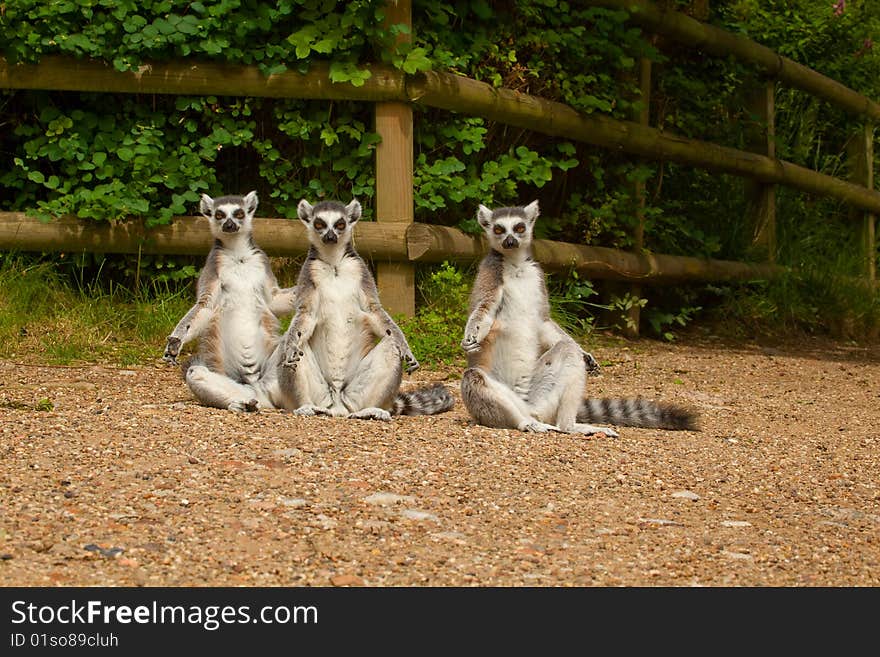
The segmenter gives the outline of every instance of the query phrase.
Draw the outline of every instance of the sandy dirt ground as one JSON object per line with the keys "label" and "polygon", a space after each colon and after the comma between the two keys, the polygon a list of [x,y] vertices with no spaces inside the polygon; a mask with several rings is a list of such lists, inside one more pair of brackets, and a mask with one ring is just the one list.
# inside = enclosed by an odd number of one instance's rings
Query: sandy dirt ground
{"label": "sandy dirt ground", "polygon": [[807,340],[778,344],[733,343],[705,338],[670,345],[644,340],[590,348],[604,365],[601,376],[590,379],[590,395],[640,395],[686,405],[700,412],[702,431],[686,432],[623,428],[619,439],[527,434],[475,426],[461,406],[456,372],[418,372],[407,384],[443,380],[457,396],[454,411],[435,417],[399,418],[390,423],[297,417],[280,411],[240,414],[201,407],[192,400],[176,369],[155,362],[134,370],[95,365],[60,367],[0,362],[0,585],[14,585],[558,586],[880,586],[880,348]]}

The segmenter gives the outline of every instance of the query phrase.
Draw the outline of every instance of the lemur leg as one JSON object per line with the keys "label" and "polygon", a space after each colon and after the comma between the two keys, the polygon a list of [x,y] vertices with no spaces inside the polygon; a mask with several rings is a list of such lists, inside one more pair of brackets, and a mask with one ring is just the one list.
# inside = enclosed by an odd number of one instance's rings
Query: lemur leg
{"label": "lemur leg", "polygon": [[393,336],[385,335],[358,365],[349,382],[341,392],[341,400],[350,413],[348,417],[363,419],[378,419],[387,421],[391,419],[389,411],[398,392],[402,379],[401,351]]}
{"label": "lemur leg", "polygon": [[530,407],[508,387],[480,368],[475,367],[464,370],[461,387],[464,404],[473,418],[482,425],[500,428],[515,428],[522,431],[543,432],[559,429],[555,426],[542,422],[532,416]]}
{"label": "lemur leg", "polygon": [[237,411],[256,411],[262,405],[271,407],[271,403],[262,395],[251,386],[238,383],[224,375],[213,372],[203,365],[191,365],[187,371],[186,376],[186,383],[198,400],[203,404],[212,407]]}
{"label": "lemur leg", "polygon": [[280,382],[285,394],[292,402],[293,413],[300,415],[330,415],[333,403],[330,388],[321,371],[314,353],[310,346],[306,345],[302,347],[302,355],[299,359],[295,370],[291,372],[291,368],[281,366]]}
{"label": "lemur leg", "polygon": [[573,341],[561,340],[539,358],[532,380],[527,400],[535,416],[541,421],[555,423],[559,430],[566,433],[579,433],[587,435],[601,432],[613,437],[618,435],[612,428],[576,423],[577,412],[583,400],[587,374],[584,367],[583,352]]}

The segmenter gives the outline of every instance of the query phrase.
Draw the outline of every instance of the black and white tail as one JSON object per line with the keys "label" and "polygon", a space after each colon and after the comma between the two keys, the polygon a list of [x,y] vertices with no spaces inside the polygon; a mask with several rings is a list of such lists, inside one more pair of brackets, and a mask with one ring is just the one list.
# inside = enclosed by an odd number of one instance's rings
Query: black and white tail
{"label": "black and white tail", "polygon": [[633,398],[588,398],[583,401],[577,415],[578,423],[601,424],[647,428],[658,428],[674,430],[698,430],[697,417],[695,413],[687,409],[670,404],[651,401],[638,397]]}
{"label": "black and white tail", "polygon": [[450,410],[454,404],[454,398],[444,385],[439,383],[432,386],[421,388],[408,392],[400,392],[395,399],[391,411],[393,415],[432,415]]}

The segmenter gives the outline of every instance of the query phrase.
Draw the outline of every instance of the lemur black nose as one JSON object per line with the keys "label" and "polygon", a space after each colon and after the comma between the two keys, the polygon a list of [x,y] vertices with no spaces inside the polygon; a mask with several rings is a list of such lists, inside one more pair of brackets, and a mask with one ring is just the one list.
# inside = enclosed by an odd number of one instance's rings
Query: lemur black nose
{"label": "lemur black nose", "polygon": [[519,244],[518,240],[511,235],[508,235],[502,243],[502,247],[506,249],[518,248]]}
{"label": "lemur black nose", "polygon": [[337,243],[338,239],[336,233],[332,230],[328,230],[324,235],[321,240],[325,243]]}
{"label": "lemur black nose", "polygon": [[240,226],[231,219],[227,219],[223,224],[221,228],[222,232],[230,233],[237,232]]}

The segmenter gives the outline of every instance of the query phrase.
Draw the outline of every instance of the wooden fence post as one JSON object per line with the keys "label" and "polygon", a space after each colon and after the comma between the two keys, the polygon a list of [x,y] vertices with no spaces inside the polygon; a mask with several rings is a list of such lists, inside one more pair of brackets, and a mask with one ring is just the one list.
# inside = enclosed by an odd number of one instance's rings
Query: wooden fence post
{"label": "wooden fence post", "polygon": [[[382,139],[376,150],[376,202],[377,222],[413,223],[414,219],[413,192],[413,114],[410,104],[396,102],[380,102],[375,105],[375,129]],[[379,294],[384,307],[392,314],[415,315],[415,266],[407,262],[382,261],[376,263]],[[389,0],[386,5],[385,25],[404,24],[411,27],[411,0]],[[411,36],[401,34],[399,40],[410,40]]]}
{"label": "wooden fence post", "polygon": [[[872,191],[874,187],[873,164],[873,137],[874,125],[867,121],[862,127],[850,140],[848,144],[848,155],[850,162],[850,177],[852,182],[866,187]],[[850,211],[854,219],[858,220],[860,213],[862,218],[860,225],[865,277],[870,284],[876,284],[876,235],[875,230],[876,216],[869,212],[863,212],[853,207]]]}
{"label": "wooden fence post", "polygon": [[[652,63],[650,59],[644,57],[640,59],[639,67],[640,107],[634,114],[633,120],[646,127],[650,122],[650,103],[652,79]],[[637,222],[635,226],[633,236],[635,252],[641,255],[644,249],[644,237],[646,196],[645,183],[638,179],[634,184],[634,194],[636,201],[636,216]],[[639,337],[640,312],[641,306],[634,304],[626,312],[627,320],[623,329],[625,337],[634,338]],[[641,299],[642,287],[638,284],[633,284],[630,289],[631,296],[635,299]]]}
{"label": "wooden fence post", "polygon": [[[746,223],[751,232],[749,239],[749,250],[754,256],[772,263],[776,261],[776,185],[746,179],[745,191],[747,204],[746,215]],[[747,138],[747,150],[772,158],[776,158],[775,129],[775,79],[762,80],[746,92],[746,110],[754,116],[758,126],[751,130]]]}

